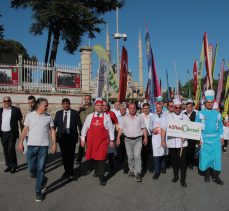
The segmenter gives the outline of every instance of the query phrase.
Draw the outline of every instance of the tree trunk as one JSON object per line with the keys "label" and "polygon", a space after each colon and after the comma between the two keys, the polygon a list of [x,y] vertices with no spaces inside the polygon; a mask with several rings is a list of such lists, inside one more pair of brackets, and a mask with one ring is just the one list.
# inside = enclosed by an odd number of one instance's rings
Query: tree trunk
{"label": "tree trunk", "polygon": [[50,60],[49,61],[51,66],[55,66],[54,65],[56,58],[58,48],[60,33],[60,29],[56,29],[54,32],[54,36],[53,40],[51,53],[50,58]]}
{"label": "tree trunk", "polygon": [[49,53],[50,49],[51,39],[52,34],[51,27],[51,23],[50,25],[48,33],[48,36],[46,49],[45,58],[45,64],[49,63],[48,62]]}

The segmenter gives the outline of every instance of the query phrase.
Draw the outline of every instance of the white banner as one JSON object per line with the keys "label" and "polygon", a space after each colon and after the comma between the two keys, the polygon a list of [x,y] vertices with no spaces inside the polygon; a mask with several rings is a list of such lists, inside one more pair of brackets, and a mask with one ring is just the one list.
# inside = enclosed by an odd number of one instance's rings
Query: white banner
{"label": "white banner", "polygon": [[109,69],[108,64],[109,66],[108,62],[103,59],[100,59],[100,66],[98,76],[97,92],[97,98],[102,98],[103,96],[103,90],[106,83],[107,85],[107,74]]}
{"label": "white banner", "polygon": [[203,127],[203,124],[199,123],[191,122],[191,121],[173,120],[169,120],[167,126],[167,136],[169,136],[181,138],[197,140],[200,140],[201,136],[201,131]]}

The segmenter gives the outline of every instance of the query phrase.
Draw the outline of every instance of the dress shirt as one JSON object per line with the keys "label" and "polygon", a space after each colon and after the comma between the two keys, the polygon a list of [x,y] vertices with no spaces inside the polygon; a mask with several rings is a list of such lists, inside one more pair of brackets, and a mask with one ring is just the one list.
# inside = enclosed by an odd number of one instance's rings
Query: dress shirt
{"label": "dress shirt", "polygon": [[63,122],[64,120],[65,114],[67,111],[67,124],[66,129],[69,129],[70,127],[70,122],[71,110],[70,109],[68,110],[63,110]]}
{"label": "dress shirt", "polygon": [[90,127],[93,116],[97,117],[97,114],[99,114],[99,116],[101,119],[103,114],[104,116],[104,125],[105,129],[107,129],[109,133],[110,140],[113,141],[114,141],[114,128],[112,124],[112,122],[110,118],[107,114],[103,113],[94,112],[94,113],[89,114],[86,119],[83,125],[83,127],[81,133],[81,141],[84,142],[85,142],[85,138],[88,130]]}
{"label": "dress shirt", "polygon": [[153,114],[151,113],[150,112],[147,116],[145,113],[141,113],[142,118],[143,117],[145,124],[146,127],[148,132],[148,135],[151,135],[151,132],[149,128],[150,121],[153,121]]}
{"label": "dress shirt", "polygon": [[147,128],[146,127],[143,117],[141,115],[137,114],[134,116],[129,115],[131,114],[126,114],[126,116],[124,116],[122,124],[120,126],[121,130],[122,129],[125,136],[133,138],[138,137],[143,135],[143,129]]}
{"label": "dress shirt", "polygon": [[10,125],[12,110],[11,108],[7,109],[3,109],[2,118],[2,120],[1,131],[6,132],[11,131],[11,127]]}

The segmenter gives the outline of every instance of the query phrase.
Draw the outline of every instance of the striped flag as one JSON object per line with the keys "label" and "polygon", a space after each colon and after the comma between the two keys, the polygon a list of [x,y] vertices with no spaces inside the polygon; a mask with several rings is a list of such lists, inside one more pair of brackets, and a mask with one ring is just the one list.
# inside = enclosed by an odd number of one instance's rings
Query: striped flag
{"label": "striped flag", "polygon": [[147,64],[148,62],[148,81],[149,95],[150,111],[153,112],[155,111],[154,98],[161,95],[160,90],[160,86],[158,82],[158,78],[157,76],[155,64],[152,50],[150,42],[150,38],[148,30],[146,33],[146,39],[145,37],[146,42]]}
{"label": "striped flag", "polygon": [[220,107],[220,103],[221,95],[223,90],[224,74],[224,69],[225,61],[223,58],[221,65],[221,69],[219,78],[218,82],[218,86],[217,91],[216,101]]}

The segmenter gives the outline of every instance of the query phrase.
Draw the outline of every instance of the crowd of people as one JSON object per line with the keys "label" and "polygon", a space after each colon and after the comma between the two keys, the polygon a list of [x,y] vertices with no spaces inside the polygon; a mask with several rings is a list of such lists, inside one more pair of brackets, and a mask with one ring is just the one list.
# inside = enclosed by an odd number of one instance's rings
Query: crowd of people
{"label": "crowd of people", "polygon": [[[68,98],[62,98],[62,109],[55,113],[54,120],[48,112],[48,101],[44,98],[37,99],[33,96],[28,96],[28,113],[23,117],[19,108],[13,106],[10,96],[3,97],[3,106],[0,110],[0,135],[4,152],[6,167],[5,172],[15,173],[17,171],[16,140],[19,138],[18,151],[23,152],[27,146],[26,155],[29,173],[32,178],[36,178],[35,190],[36,196],[35,200],[39,202],[43,200],[48,179],[45,175],[45,167],[49,149],[54,154],[57,150],[57,143],[59,144],[64,170],[62,179],[74,179],[74,160],[79,166],[84,160],[84,156],[91,164],[90,170],[93,171],[93,176],[99,178],[99,184],[102,186],[106,185],[105,171],[108,164],[110,171],[114,171],[116,163],[114,160],[118,157],[123,169],[123,173],[141,183],[143,175],[149,170],[153,174],[151,179],[158,180],[161,174],[166,174],[167,169],[171,167],[173,171],[173,177],[171,181],[175,184],[179,179],[181,187],[187,187],[186,178],[187,168],[193,169],[195,165],[204,176],[204,182],[210,182],[210,177],[216,184],[223,185],[224,183],[219,176],[221,169],[221,159],[222,151],[226,152],[227,144],[229,137],[229,130],[228,115],[223,120],[216,102],[214,103],[215,94],[213,90],[206,90],[205,95],[204,107],[199,110],[194,110],[194,102],[190,99],[184,102],[177,98],[165,103],[161,96],[156,97],[155,110],[154,114],[150,112],[151,105],[146,102],[138,103],[133,102],[123,103],[115,102],[112,109],[110,103],[101,99],[96,99],[93,103],[90,95],[84,96],[84,104],[78,109],[73,109]],[[167,134],[168,121],[175,120],[198,122],[202,124],[201,138],[199,141],[171,136]],[[77,156],[75,154],[77,141],[79,145]],[[22,130],[20,137],[19,137],[19,124]]]}

